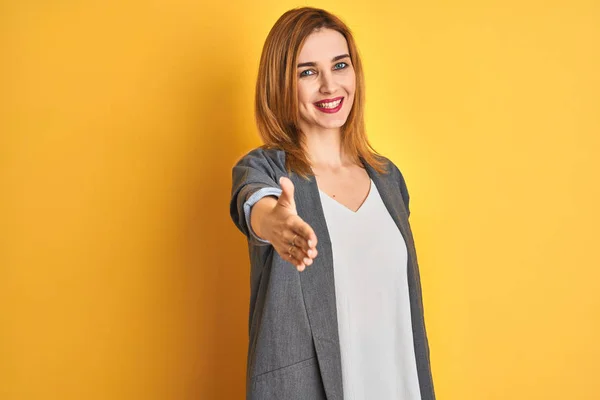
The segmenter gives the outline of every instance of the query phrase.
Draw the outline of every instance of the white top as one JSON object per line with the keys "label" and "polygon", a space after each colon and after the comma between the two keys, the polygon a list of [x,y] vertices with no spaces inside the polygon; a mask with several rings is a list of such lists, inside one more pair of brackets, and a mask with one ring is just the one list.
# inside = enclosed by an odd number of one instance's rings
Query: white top
{"label": "white top", "polygon": [[421,400],[413,342],[407,274],[407,252],[405,243],[400,231],[383,203],[375,184],[371,181],[370,192],[358,211],[354,212],[319,190],[327,226],[332,244],[338,325],[340,342],[344,400],[388,400]]}

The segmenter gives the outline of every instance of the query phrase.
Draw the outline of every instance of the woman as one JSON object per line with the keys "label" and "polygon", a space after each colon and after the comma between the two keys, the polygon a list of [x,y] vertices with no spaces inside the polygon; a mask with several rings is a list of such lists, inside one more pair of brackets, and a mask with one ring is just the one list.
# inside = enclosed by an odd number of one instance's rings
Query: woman
{"label": "woman", "polygon": [[414,399],[429,400],[435,398],[431,373],[417,261],[409,222],[409,197],[402,174],[392,162],[372,149],[365,135],[363,114],[364,104],[363,70],[354,40],[345,23],[326,11],[312,8],[301,8],[287,11],[274,25],[267,38],[262,52],[256,89],[256,119],[264,145],[245,155],[233,168],[233,183],[230,210],[233,221],[248,238],[251,266],[250,336],[247,371],[247,399]]}

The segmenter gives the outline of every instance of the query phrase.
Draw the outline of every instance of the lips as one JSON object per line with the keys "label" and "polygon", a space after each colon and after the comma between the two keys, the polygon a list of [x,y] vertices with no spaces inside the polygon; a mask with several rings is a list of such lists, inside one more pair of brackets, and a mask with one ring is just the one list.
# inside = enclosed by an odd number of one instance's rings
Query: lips
{"label": "lips", "polygon": [[342,106],[344,101],[344,97],[340,96],[332,99],[325,99],[318,102],[313,103],[318,110],[325,113],[335,113],[340,110]]}

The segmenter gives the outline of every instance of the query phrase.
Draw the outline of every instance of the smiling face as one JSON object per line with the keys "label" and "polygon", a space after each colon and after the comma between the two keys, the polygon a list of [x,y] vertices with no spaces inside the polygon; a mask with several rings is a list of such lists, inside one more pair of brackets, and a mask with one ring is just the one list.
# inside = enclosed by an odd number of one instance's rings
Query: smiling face
{"label": "smiling face", "polygon": [[297,92],[300,118],[299,125],[302,132],[309,134],[333,130],[338,132],[347,120],[353,105],[356,85],[355,73],[350,58],[347,42],[343,35],[337,31],[325,28],[314,32],[308,36],[298,56],[297,81]]}

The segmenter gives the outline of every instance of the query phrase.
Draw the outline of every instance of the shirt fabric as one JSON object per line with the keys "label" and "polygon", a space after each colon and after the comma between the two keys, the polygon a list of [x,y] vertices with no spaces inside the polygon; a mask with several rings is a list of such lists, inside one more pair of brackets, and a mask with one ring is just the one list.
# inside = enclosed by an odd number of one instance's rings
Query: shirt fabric
{"label": "shirt fabric", "polygon": [[319,190],[327,226],[332,244],[338,324],[340,343],[344,399],[350,400],[377,399],[421,400],[416,365],[410,311],[410,303],[407,276],[407,248],[401,233],[388,212],[374,183],[371,180],[370,192],[356,213]]}

